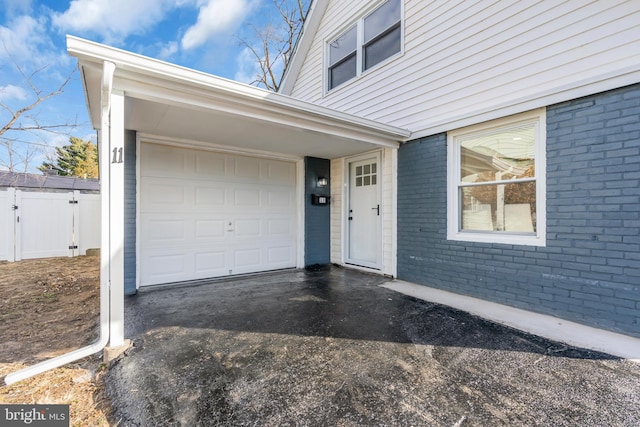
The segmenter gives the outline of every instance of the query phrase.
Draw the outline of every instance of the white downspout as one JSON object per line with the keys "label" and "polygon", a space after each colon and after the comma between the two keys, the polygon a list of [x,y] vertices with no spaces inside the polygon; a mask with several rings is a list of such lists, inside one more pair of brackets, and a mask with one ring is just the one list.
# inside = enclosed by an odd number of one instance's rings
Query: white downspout
{"label": "white downspout", "polygon": [[111,95],[115,68],[115,64],[105,61],[103,65],[101,105],[100,154],[101,213],[102,217],[100,263],[100,333],[98,341],[90,345],[53,358],[9,374],[4,379],[5,384],[9,385],[47,371],[89,356],[103,350],[109,341],[110,319],[109,315],[110,311],[110,228],[109,208],[110,202],[110,183],[109,162],[111,158],[109,152]]}

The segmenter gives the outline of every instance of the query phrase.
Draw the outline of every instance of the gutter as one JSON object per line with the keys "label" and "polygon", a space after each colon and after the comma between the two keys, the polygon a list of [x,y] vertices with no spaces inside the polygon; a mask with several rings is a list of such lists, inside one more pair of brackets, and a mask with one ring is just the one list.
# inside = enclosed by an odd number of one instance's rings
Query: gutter
{"label": "gutter", "polygon": [[[101,176],[102,220],[103,224],[102,229],[100,258],[101,256],[100,283],[100,332],[98,340],[92,344],[9,374],[3,380],[7,386],[39,374],[62,366],[94,354],[104,349],[109,341],[110,321],[110,249],[110,241],[109,237],[110,231],[110,224],[105,228],[104,221],[108,219],[109,205],[104,199],[109,195],[109,174],[108,167],[101,167]],[[104,61],[103,66],[103,74],[101,90],[101,141],[105,152],[101,154],[102,163],[108,161],[108,142],[105,147],[105,142],[109,141],[110,121],[109,115],[111,106],[110,97],[113,84],[113,78],[116,67],[113,63]]]}
{"label": "gutter", "polygon": [[[409,140],[412,134],[409,130],[377,122],[357,116],[319,106],[279,93],[270,92],[263,89],[240,83],[205,73],[94,42],[67,35],[68,53],[82,61],[93,63],[108,61],[117,64],[121,80],[152,85],[153,91],[170,87],[190,96],[204,97],[209,103],[213,100],[219,103],[223,102],[226,112],[230,106],[240,109],[235,113],[263,119],[269,121],[271,116],[277,116],[292,123],[299,123],[301,119],[308,123],[308,127],[322,125],[326,126],[324,132],[336,128],[348,132],[357,132],[362,135],[375,135],[395,143]],[[141,89],[139,85],[132,87],[118,87],[130,95]],[[192,105],[196,99],[191,98]]]}

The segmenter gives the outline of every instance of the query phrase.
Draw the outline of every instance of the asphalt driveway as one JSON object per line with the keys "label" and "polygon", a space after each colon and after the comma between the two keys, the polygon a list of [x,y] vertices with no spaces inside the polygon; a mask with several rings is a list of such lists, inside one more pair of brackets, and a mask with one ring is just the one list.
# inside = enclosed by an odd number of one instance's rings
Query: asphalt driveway
{"label": "asphalt driveway", "polygon": [[220,426],[489,426],[509,425],[600,426],[640,426],[640,365],[591,351],[578,349],[513,330],[447,307],[422,301],[379,287],[387,278],[334,267],[318,271],[288,271],[232,280],[204,282],[200,284],[144,291],[126,301],[126,336],[134,338],[134,347],[112,366],[107,376],[107,391],[113,402],[115,420],[123,426]]}

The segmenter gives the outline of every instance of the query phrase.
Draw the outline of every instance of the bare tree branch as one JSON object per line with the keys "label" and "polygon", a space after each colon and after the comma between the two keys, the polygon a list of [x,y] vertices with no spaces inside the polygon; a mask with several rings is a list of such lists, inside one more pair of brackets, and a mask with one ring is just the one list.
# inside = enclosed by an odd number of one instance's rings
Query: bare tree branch
{"label": "bare tree branch", "polygon": [[41,122],[37,113],[39,106],[44,102],[63,93],[76,71],[72,71],[66,79],[52,91],[45,91],[39,88],[34,81],[37,76],[46,70],[46,66],[38,68],[28,74],[17,62],[9,52],[3,41],[4,50],[20,75],[25,85],[30,89],[32,96],[32,102],[15,110],[7,102],[0,102],[0,120],[5,123],[0,126],[0,145],[7,151],[6,160],[0,159],[0,167],[14,171],[20,166],[26,173],[30,163],[38,153],[42,151],[45,144],[33,144],[17,138],[8,137],[8,133],[28,133],[36,135],[40,132],[48,132],[56,134],[65,134],[64,130],[68,130],[78,126],[76,117],[74,121],[67,121],[63,123],[54,123],[50,124]]}
{"label": "bare tree branch", "polygon": [[280,18],[278,23],[270,23],[261,29],[251,26],[254,38],[250,40],[240,38],[240,42],[255,58],[259,71],[252,84],[263,85],[267,90],[278,91],[284,72],[287,68],[296,43],[306,17],[309,2],[302,0],[271,0]]}

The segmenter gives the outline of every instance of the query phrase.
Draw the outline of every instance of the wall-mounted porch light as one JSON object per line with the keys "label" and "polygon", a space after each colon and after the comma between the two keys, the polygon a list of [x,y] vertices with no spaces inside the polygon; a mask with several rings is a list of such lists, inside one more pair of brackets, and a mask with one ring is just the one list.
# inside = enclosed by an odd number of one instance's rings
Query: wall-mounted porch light
{"label": "wall-mounted porch light", "polygon": [[325,177],[318,177],[317,182],[317,186],[320,187],[326,187],[328,184],[328,179]]}

